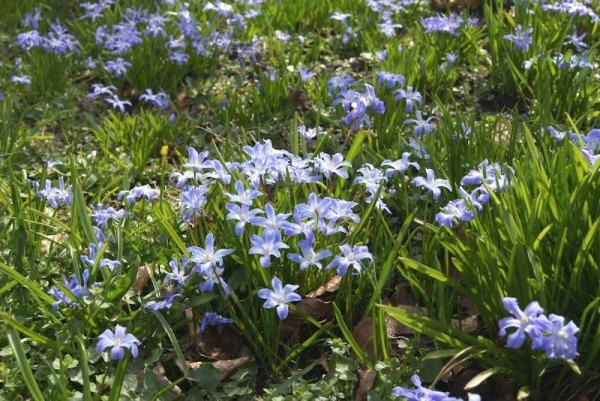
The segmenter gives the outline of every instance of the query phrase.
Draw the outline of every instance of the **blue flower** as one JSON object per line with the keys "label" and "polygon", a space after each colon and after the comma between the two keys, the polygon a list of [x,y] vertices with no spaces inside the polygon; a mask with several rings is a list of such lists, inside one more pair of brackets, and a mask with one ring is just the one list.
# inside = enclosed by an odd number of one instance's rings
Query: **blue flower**
{"label": "blue flower", "polygon": [[411,152],[404,152],[401,159],[398,159],[394,161],[387,159],[382,162],[381,166],[384,167],[384,166],[389,167],[385,173],[386,177],[391,177],[394,173],[398,172],[403,174],[407,171],[410,166],[412,166],[418,170],[421,168],[418,163],[409,161],[409,157],[411,156]]}
{"label": "blue flower", "polygon": [[208,202],[205,196],[209,189],[206,185],[199,186],[187,187],[181,194],[182,198],[181,202],[182,208],[182,217],[183,221],[190,223],[202,214],[202,208]]}
{"label": "blue flower", "polygon": [[134,336],[126,333],[126,328],[117,324],[114,332],[108,329],[107,329],[98,337],[99,341],[96,347],[96,353],[99,354],[108,348],[110,348],[110,356],[112,360],[121,360],[125,355],[124,350],[128,348],[134,358],[138,356],[138,345],[140,345],[140,341]]}
{"label": "blue flower", "polygon": [[342,74],[335,76],[328,80],[328,92],[330,96],[337,90],[345,91],[348,86],[354,84],[354,79],[346,73],[342,73]]}
{"label": "blue flower", "polygon": [[217,333],[220,335],[223,331],[223,324],[230,324],[234,323],[234,320],[230,318],[226,318],[220,315],[215,312],[207,312],[203,317],[200,326],[200,332],[203,333],[206,331],[207,326],[213,326],[217,327]]}
{"label": "blue flower", "polygon": [[208,233],[205,239],[205,248],[194,246],[188,247],[187,249],[191,254],[189,261],[197,264],[196,270],[200,273],[204,274],[213,268],[222,266],[224,257],[233,253],[235,249],[226,249],[214,250],[214,237],[213,233]]}
{"label": "blue flower", "polygon": [[434,171],[431,169],[426,169],[426,178],[422,177],[416,177],[411,181],[413,185],[423,187],[429,190],[433,193],[433,197],[436,201],[441,195],[440,187],[442,187],[452,191],[452,188],[448,180],[440,179],[436,179]]}
{"label": "blue flower", "polygon": [[356,274],[361,273],[363,266],[361,261],[367,259],[372,263],[373,259],[372,255],[368,250],[367,246],[356,246],[352,247],[348,244],[344,244],[339,247],[340,251],[342,251],[342,255],[336,255],[334,259],[327,267],[327,269],[331,269],[337,267],[337,275],[343,276],[349,267],[354,268]]}
{"label": "blue flower", "polygon": [[251,239],[252,246],[248,252],[251,254],[256,254],[261,255],[260,260],[261,266],[265,268],[270,265],[270,257],[274,256],[278,258],[281,257],[280,249],[286,249],[290,247],[281,241],[281,235],[279,231],[269,230],[265,230],[262,236],[253,235]]}
{"label": "blue flower", "polygon": [[355,178],[353,182],[354,185],[365,185],[367,191],[372,195],[376,193],[379,188],[380,184],[387,182],[387,178],[381,170],[368,163],[366,163],[357,170],[358,175]]}
{"label": "blue flower", "polygon": [[405,120],[404,125],[414,124],[414,135],[418,137],[422,135],[424,131],[428,135],[432,133],[432,128],[430,122],[436,118],[433,116],[431,116],[424,121],[422,117],[421,112],[417,110],[415,113],[416,119],[409,119]]}
{"label": "blue flower", "polygon": [[92,84],[92,92],[90,92],[87,96],[86,94],[86,99],[92,99],[102,95],[114,96],[114,93],[112,91],[117,89],[114,85],[104,86],[97,83],[93,83],[95,84]]}
{"label": "blue flower", "polygon": [[580,329],[571,321],[566,325],[564,325],[564,317],[553,314],[550,314],[548,319],[550,323],[548,330],[550,335],[544,337],[543,345],[542,348],[546,351],[546,356],[550,359],[557,359],[563,357],[566,359],[572,359],[576,357],[577,353],[577,339],[576,334]]}
{"label": "blue flower", "polygon": [[258,292],[258,297],[266,300],[262,307],[269,309],[272,308],[277,308],[278,317],[282,320],[286,319],[288,315],[289,309],[288,303],[299,301],[302,299],[300,295],[294,292],[300,286],[287,284],[282,289],[282,283],[280,279],[274,277],[271,282],[273,290],[266,288],[260,289]]}
{"label": "blue flower", "polygon": [[414,107],[414,104],[417,103],[421,106],[423,101],[422,96],[419,91],[413,91],[413,88],[409,86],[406,90],[402,89],[398,89],[394,92],[396,95],[395,100],[398,101],[404,99],[406,103],[405,110],[410,113]]}
{"label": "blue flower", "polygon": [[140,100],[151,104],[155,106],[160,110],[164,110],[168,109],[170,104],[169,95],[163,92],[159,92],[155,94],[153,93],[152,89],[146,89],[146,94],[142,94],[139,98]]}
{"label": "blue flower", "polygon": [[216,267],[212,267],[212,268],[204,270],[201,273],[202,277],[204,280],[199,286],[200,291],[204,293],[212,292],[215,284],[217,284],[221,286],[223,290],[223,296],[228,297],[231,293],[229,287],[222,277],[223,271],[224,273],[224,268]]}
{"label": "blue flower", "polygon": [[304,82],[306,82],[311,79],[316,75],[316,73],[310,70],[302,68],[300,68],[299,71],[301,77],[301,81]]}
{"label": "blue flower", "polygon": [[423,16],[421,19],[421,24],[425,30],[425,32],[429,34],[438,32],[447,33],[452,35],[456,35],[458,30],[463,22],[462,18],[458,14],[452,13],[446,16],[440,15],[424,18]]}
{"label": "blue flower", "polygon": [[385,71],[380,71],[376,73],[377,79],[378,84],[381,85],[386,84],[387,89],[392,89],[396,84],[400,84],[402,86],[406,84],[406,80],[404,76],[397,74],[390,73]]}
{"label": "blue flower", "polygon": [[515,34],[508,34],[503,36],[504,39],[512,42],[515,50],[519,50],[523,52],[527,51],[527,50],[532,43],[532,36],[533,28],[528,28],[524,32],[520,24],[515,29]]}
{"label": "blue flower", "polygon": [[24,18],[21,22],[22,27],[28,27],[36,29],[38,29],[39,23],[41,19],[41,8],[39,7],[35,7],[33,13],[30,12],[25,14]]}
{"label": "blue flower", "polygon": [[264,227],[264,233],[271,232],[275,232],[279,233],[280,230],[288,227],[289,223],[286,219],[291,215],[288,213],[282,213],[276,214],[275,210],[271,203],[267,203],[265,207],[265,216],[260,216],[254,217],[249,221],[255,226]]}
{"label": "blue flower", "polygon": [[245,225],[253,219],[259,214],[264,212],[260,209],[256,208],[250,210],[250,206],[246,204],[242,204],[241,208],[238,204],[232,203],[227,203],[226,208],[229,212],[227,216],[226,215],[226,220],[237,220],[235,227],[235,234],[238,236],[242,236],[244,229]]}
{"label": "blue flower", "polygon": [[73,193],[70,187],[65,187],[64,181],[63,177],[59,177],[58,182],[58,187],[52,187],[52,183],[49,179],[45,181],[45,186],[43,190],[39,190],[36,194],[38,198],[46,198],[51,207],[56,209],[63,205],[71,206]]}
{"label": "blue flower", "polygon": [[313,232],[308,232],[304,240],[299,240],[299,246],[302,254],[292,253],[294,254],[288,254],[288,259],[300,264],[300,269],[304,270],[313,265],[319,269],[322,269],[322,265],[319,261],[328,257],[332,256],[332,252],[328,250],[322,250],[316,253],[313,248],[315,239]]}
{"label": "blue flower", "polygon": [[122,76],[126,73],[128,68],[131,67],[132,64],[128,62],[121,58],[117,58],[116,60],[112,61],[108,61],[105,66],[105,68],[107,71],[112,73],[118,78]]}
{"label": "blue flower", "polygon": [[435,219],[440,225],[449,227],[453,227],[453,221],[455,218],[461,221],[466,222],[471,221],[474,217],[474,212],[471,210],[463,199],[459,199],[457,200],[451,200],[440,212],[436,214]]}
{"label": "blue flower", "polygon": [[128,204],[131,204],[141,199],[151,201],[156,199],[160,195],[160,191],[158,189],[152,188],[147,184],[141,186],[137,186],[128,191],[120,191],[117,196],[118,200],[120,200],[125,196]]}
{"label": "blue flower", "polygon": [[[462,399],[451,397],[450,398],[449,393],[433,390],[423,387],[420,377],[415,373],[411,378],[412,383],[417,388],[413,389],[409,389],[398,386],[392,389],[392,395],[395,397],[403,397],[408,401],[462,401]],[[468,394],[468,401],[479,401],[481,400],[480,396],[473,394]]]}
{"label": "blue flower", "polygon": [[[64,286],[72,296],[78,299],[91,296],[88,284],[90,273],[88,269],[85,269],[81,275],[81,281],[76,274],[72,275],[70,280],[63,279]],[[79,304],[73,301],[62,291],[55,286],[54,286],[47,292],[57,300],[53,304],[53,311],[56,312],[59,306],[64,303],[66,306],[77,307]],[[92,284],[94,287],[97,283]]]}
{"label": "blue flower", "polygon": [[112,98],[106,98],[105,101],[113,106],[114,109],[119,109],[123,114],[125,111],[125,107],[126,105],[131,106],[131,102],[127,100],[120,100],[119,96],[114,94]]}
{"label": "blue flower", "polygon": [[262,192],[254,189],[245,189],[244,185],[243,185],[242,181],[238,180],[235,185],[236,193],[238,194],[232,194],[225,192],[225,195],[229,196],[230,202],[234,202],[239,203],[243,205],[251,206],[254,200],[258,198],[262,195]]}
{"label": "blue flower", "polygon": [[184,168],[192,169],[195,173],[212,167],[212,164],[205,160],[210,152],[207,151],[199,152],[192,147],[188,147],[188,162],[183,164]]}
{"label": "blue flower", "polygon": [[351,163],[344,160],[344,156],[340,153],[337,153],[332,156],[326,153],[322,152],[316,157],[314,157],[313,161],[315,164],[315,170],[318,172],[323,174],[327,179],[331,179],[334,174],[345,179],[349,177],[348,173],[344,167],[348,167],[351,168]]}
{"label": "blue flower", "polygon": [[178,259],[174,258],[169,262],[169,267],[171,268],[171,272],[166,274],[164,280],[167,283],[172,281],[178,286],[182,286],[186,283],[190,276],[188,273],[186,276],[186,267],[188,263],[188,259],[185,257],[181,257],[181,263],[178,263]]}
{"label": "blue flower", "polygon": [[299,125],[297,130],[300,135],[304,140],[308,142],[314,139],[319,135],[327,133],[320,126],[315,128],[311,128],[307,129],[304,125]]}
{"label": "blue flower", "polygon": [[587,48],[588,48],[588,45],[582,40],[586,37],[586,33],[584,33],[579,36],[577,34],[577,28],[578,27],[574,26],[572,35],[568,36],[567,37],[567,43],[570,43],[574,45],[577,50],[578,51],[582,51]]}
{"label": "blue flower", "polygon": [[170,290],[172,291],[168,291],[163,300],[159,301],[149,301],[144,304],[144,308],[155,312],[166,309],[171,309],[176,298],[181,296],[181,294],[177,293],[175,289]]}
{"label": "blue flower", "polygon": [[506,329],[511,328],[516,328],[517,330],[508,336],[507,347],[515,349],[520,348],[526,340],[526,334],[529,335],[532,341],[532,348],[537,349],[543,347],[543,339],[542,330],[548,329],[547,319],[543,314],[543,310],[537,301],[532,302],[526,307],[524,311],[520,309],[516,298],[504,297],[502,302],[506,310],[511,313],[513,317],[502,318],[499,322],[499,335],[502,337],[506,335]]}

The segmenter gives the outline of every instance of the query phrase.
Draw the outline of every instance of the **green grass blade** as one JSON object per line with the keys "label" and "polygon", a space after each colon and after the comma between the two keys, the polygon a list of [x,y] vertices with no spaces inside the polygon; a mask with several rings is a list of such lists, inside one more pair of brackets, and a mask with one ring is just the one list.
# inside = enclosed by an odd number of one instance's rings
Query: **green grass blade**
{"label": "green grass blade", "polygon": [[119,401],[122,387],[129,358],[127,353],[124,358],[119,362],[112,384],[111,391],[109,395],[108,401]]}
{"label": "green grass blade", "polygon": [[359,346],[347,325],[346,324],[343,316],[340,310],[334,302],[333,305],[333,309],[336,320],[343,335],[345,340],[346,340],[361,363],[371,367],[371,363],[365,354],[365,353]]}
{"label": "green grass blade", "polygon": [[27,358],[17,331],[12,326],[7,326],[6,329],[8,340],[15,355],[16,360],[29,392],[34,401],[46,401],[36,381]]}
{"label": "green grass blade", "polygon": [[0,262],[0,271],[15,280],[29,290],[32,295],[37,299],[42,301],[50,306],[54,302],[54,298],[44,292],[38,285],[38,284],[24,276],[9,266],[5,264]]}
{"label": "green grass blade", "polygon": [[187,378],[190,378],[189,369],[186,363],[186,361],[176,336],[168,323],[165,319],[160,312],[153,312],[155,316],[163,327],[173,347],[175,353],[179,362],[180,368],[184,373]]}

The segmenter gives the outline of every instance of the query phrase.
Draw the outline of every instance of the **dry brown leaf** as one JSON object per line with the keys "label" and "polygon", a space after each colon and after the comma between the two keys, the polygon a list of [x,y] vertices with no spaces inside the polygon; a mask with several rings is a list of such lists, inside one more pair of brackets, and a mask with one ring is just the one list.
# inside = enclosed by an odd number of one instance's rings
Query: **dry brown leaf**
{"label": "dry brown leaf", "polygon": [[414,305],[415,301],[414,296],[411,294],[409,285],[405,281],[396,285],[391,300],[391,305],[395,306],[402,305]]}
{"label": "dry brown leaf", "polygon": [[466,333],[474,333],[480,330],[479,319],[479,315],[471,315],[461,319],[451,319],[451,325],[456,328],[457,328]]}
{"label": "dry brown leaf", "polygon": [[[391,317],[386,315],[386,325],[387,333],[389,338],[395,338],[399,336],[414,335],[414,331],[411,329],[401,324]],[[416,314],[427,315],[427,309],[422,307],[408,305],[395,305],[395,307],[403,310],[409,313]]]}
{"label": "dry brown leaf", "polygon": [[377,375],[377,371],[373,369],[369,369],[367,370],[359,370],[359,380],[355,395],[354,401],[367,401],[369,391],[372,389],[375,379]]}
{"label": "dry brown leaf", "polygon": [[432,7],[443,10],[450,10],[459,11],[465,9],[465,8],[474,10],[483,7],[483,0],[430,0]]}
{"label": "dry brown leaf", "polygon": [[332,278],[325,284],[321,286],[314,291],[306,295],[306,298],[317,298],[328,297],[332,295],[335,296],[341,282],[342,276],[337,275]]}
{"label": "dry brown leaf", "polygon": [[372,341],[373,333],[373,322],[371,317],[367,316],[361,320],[358,324],[354,326],[352,334],[359,348],[367,354],[370,360],[374,361],[375,359],[373,345]]}
{"label": "dry brown leaf", "polygon": [[[159,382],[165,387],[172,384],[170,380],[166,375],[165,369],[160,362],[153,367],[152,372]],[[176,395],[182,394],[181,388],[176,385],[171,387],[170,392]]]}
{"label": "dry brown leaf", "polygon": [[[317,321],[322,322],[330,319],[332,309],[331,302],[335,297],[341,281],[341,276],[334,276],[325,284],[308,294],[300,301],[296,304],[296,308],[301,310],[306,314],[312,317]],[[287,341],[292,345],[300,342],[300,329],[307,321],[305,317],[301,314],[292,310],[285,320],[280,321],[279,328],[280,338]]]}
{"label": "dry brown leaf", "polygon": [[[308,315],[320,322],[327,320],[331,317],[331,302],[325,302],[317,298],[304,298],[296,304],[296,308],[301,310]],[[281,339],[289,339],[294,335],[298,335],[298,331],[307,321],[302,314],[291,310],[287,318],[279,322],[279,331]]]}
{"label": "dry brown leaf", "polygon": [[208,362],[194,362],[186,361],[187,366],[191,369],[197,369],[203,365],[210,364],[219,370],[221,374],[221,381],[225,381],[235,373],[239,368],[248,363],[254,361],[254,357],[249,356],[248,356],[227,360],[220,360],[212,363]]}
{"label": "dry brown leaf", "polygon": [[237,328],[232,325],[225,325],[222,332],[217,335],[213,335],[207,332],[200,334],[196,336],[196,346],[200,353],[214,360],[231,360],[241,355],[244,349],[244,338]]}
{"label": "dry brown leaf", "polygon": [[145,265],[139,267],[136,276],[136,278],[131,288],[136,291],[141,291],[146,285],[150,277],[149,274],[149,268]]}

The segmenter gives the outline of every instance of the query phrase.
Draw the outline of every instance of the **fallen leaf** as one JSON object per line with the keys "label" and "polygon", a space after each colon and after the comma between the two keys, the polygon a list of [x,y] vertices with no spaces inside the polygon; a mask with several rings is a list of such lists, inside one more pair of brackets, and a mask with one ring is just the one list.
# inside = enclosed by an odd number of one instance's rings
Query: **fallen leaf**
{"label": "fallen leaf", "polygon": [[437,9],[446,10],[460,11],[464,9],[468,9],[475,10],[481,8],[483,5],[483,0],[430,0],[431,6]]}
{"label": "fallen leaf", "polygon": [[370,360],[374,361],[375,358],[372,340],[373,334],[373,322],[371,317],[367,316],[361,320],[358,324],[353,327],[352,333],[355,340],[357,344],[368,356]]}
{"label": "fallen leaf", "polygon": [[359,379],[357,389],[356,389],[354,401],[367,401],[369,391],[372,389],[375,379],[377,375],[377,371],[373,369],[363,370],[359,368]]}
{"label": "fallen leaf", "polygon": [[[302,310],[305,314],[310,316],[319,322],[322,322],[330,319],[332,307],[330,302],[324,302],[317,298],[304,298],[296,304],[296,308]],[[308,320],[301,314],[295,311],[291,310],[287,318],[279,322],[279,333],[281,339],[288,339],[294,335],[298,335],[299,330]]]}
{"label": "fallen leaf", "polygon": [[451,319],[451,325],[456,328],[457,328],[466,333],[474,333],[480,330],[479,317],[478,315],[471,315],[461,319]]}
{"label": "fallen leaf", "polygon": [[[320,323],[330,319],[332,308],[331,304],[339,288],[341,277],[336,275],[330,279],[327,283],[306,295],[302,300],[295,304],[297,309],[302,310],[306,315],[310,316]],[[300,329],[307,321],[303,314],[291,310],[287,318],[279,322],[279,332],[281,340],[287,340],[290,345],[297,344],[300,340]]]}
{"label": "fallen leaf", "polygon": [[[166,375],[165,369],[159,361],[152,369],[152,372],[161,384],[166,387],[173,384],[170,380]],[[182,391],[180,387],[176,385],[173,385],[170,390],[171,393],[178,395],[182,394]]]}
{"label": "fallen leaf", "polygon": [[221,381],[225,381],[230,377],[241,367],[246,364],[254,361],[254,358],[250,356],[245,356],[234,359],[226,360],[221,360],[214,362],[192,362],[188,361],[186,362],[187,366],[191,369],[197,369],[205,365],[209,364],[219,370],[221,375]]}
{"label": "fallen leaf", "polygon": [[306,295],[306,298],[317,298],[328,297],[332,295],[335,296],[341,282],[342,276],[337,275],[332,278],[325,284],[321,286],[314,291]]}
{"label": "fallen leaf", "polygon": [[149,275],[149,271],[148,267],[145,265],[139,267],[136,276],[136,278],[131,288],[136,291],[141,291],[146,285],[150,277]]}

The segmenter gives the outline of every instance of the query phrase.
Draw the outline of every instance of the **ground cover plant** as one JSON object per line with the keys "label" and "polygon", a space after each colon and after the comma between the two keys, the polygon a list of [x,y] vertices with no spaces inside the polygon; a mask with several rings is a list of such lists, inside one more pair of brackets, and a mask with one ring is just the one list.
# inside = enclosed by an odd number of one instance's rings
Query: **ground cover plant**
{"label": "ground cover plant", "polygon": [[400,0],[235,0],[227,1],[58,0],[44,1],[0,2],[0,398],[14,400],[406,400],[600,399],[600,80],[597,51],[600,35],[599,0],[438,1]]}

